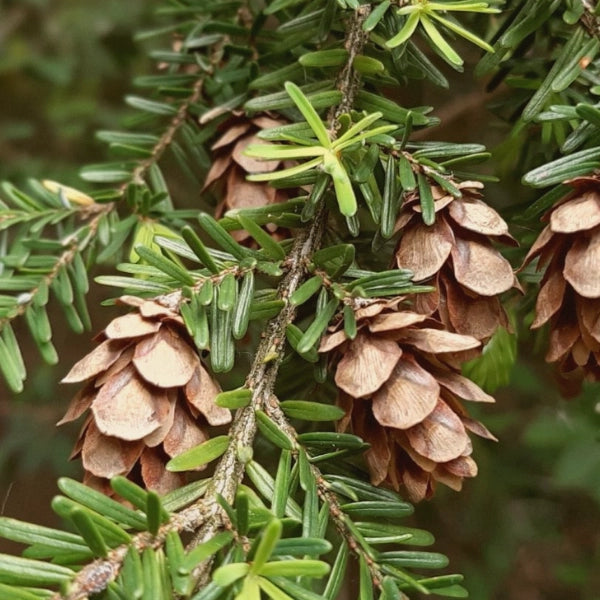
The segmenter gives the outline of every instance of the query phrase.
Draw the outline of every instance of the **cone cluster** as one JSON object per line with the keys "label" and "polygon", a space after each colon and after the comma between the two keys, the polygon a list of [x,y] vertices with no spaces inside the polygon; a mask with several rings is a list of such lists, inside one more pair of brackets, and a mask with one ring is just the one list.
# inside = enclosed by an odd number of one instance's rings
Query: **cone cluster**
{"label": "cone cluster", "polygon": [[86,383],[85,387],[75,396],[60,424],[72,421],[89,411],[72,456],[81,456],[85,472],[84,481],[109,493],[108,480],[117,475],[136,477],[149,489],[165,493],[183,484],[181,476],[167,471],[165,465],[168,460],[208,439],[208,426],[222,425],[231,422],[231,412],[217,406],[213,399],[222,390],[209,374],[187,336],[182,318],[158,302],[125,296],[120,301],[135,308],[131,313],[115,318],[99,336],[100,343],[92,352],[76,363],[64,379],[62,383]]}
{"label": "cone cluster", "polygon": [[[204,185],[204,190],[219,185],[219,195],[222,199],[216,210],[216,216],[219,217],[228,210],[235,209],[255,208],[285,201],[289,198],[286,190],[279,190],[265,182],[250,182],[246,180],[247,174],[273,172],[280,167],[283,161],[264,161],[244,155],[244,151],[249,144],[260,144],[267,143],[256,135],[262,130],[285,124],[267,116],[260,116],[250,119],[242,113],[235,113],[222,126],[224,132],[212,146],[213,160]],[[233,237],[239,242],[245,241],[250,236],[244,230],[232,232]],[[272,233],[277,228],[272,227]]]}
{"label": "cone cluster", "polygon": [[464,478],[477,475],[477,465],[471,457],[472,448],[469,432],[491,440],[495,437],[480,423],[470,418],[461,401],[490,402],[495,400],[471,381],[460,374],[459,366],[465,354],[481,345],[474,337],[445,331],[442,323],[428,316],[400,308],[397,300],[393,302],[376,302],[355,311],[359,330],[354,340],[348,339],[343,329],[332,331],[321,340],[320,352],[332,352],[337,364],[335,368],[335,380],[340,392],[339,403],[347,414],[338,424],[340,431],[351,430],[371,445],[365,456],[373,484],[386,483],[396,489],[404,486],[410,500],[418,501],[432,496],[437,481],[459,491]]}
{"label": "cone cluster", "polygon": [[536,315],[531,327],[535,329],[549,322],[550,333],[549,348],[545,360],[557,364],[560,379],[566,394],[577,394],[582,380],[600,381],[600,179],[596,177],[579,177],[567,182],[574,190],[547,212],[543,219],[547,224],[533,245],[525,260],[525,265],[537,258],[537,270],[545,268],[536,304]]}
{"label": "cone cluster", "polygon": [[507,224],[498,213],[481,200],[482,183],[474,181],[466,181],[458,184],[463,196],[457,199],[439,187],[432,187],[436,216],[434,224],[426,226],[422,219],[418,191],[407,196],[396,224],[396,230],[402,232],[395,254],[397,266],[414,272],[414,282],[431,284],[437,289],[432,293],[415,295],[414,307],[417,312],[433,316],[442,322],[449,331],[469,335],[486,342],[499,326],[508,327],[508,320],[498,296],[512,287],[516,282],[511,265],[494,247],[493,242],[517,244],[509,233]]}

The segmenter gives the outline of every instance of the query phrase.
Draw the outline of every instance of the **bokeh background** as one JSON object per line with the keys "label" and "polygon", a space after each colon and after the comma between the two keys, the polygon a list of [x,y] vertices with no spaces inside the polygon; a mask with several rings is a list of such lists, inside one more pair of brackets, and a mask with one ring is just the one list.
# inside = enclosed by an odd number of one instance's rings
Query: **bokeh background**
{"label": "bokeh background", "polygon": [[[539,340],[525,334],[520,342],[518,359],[512,370],[510,384],[496,391],[497,403],[478,415],[501,441],[497,444],[478,443],[474,453],[481,469],[478,478],[467,483],[461,495],[441,489],[435,499],[418,507],[413,522],[437,535],[436,549],[450,555],[452,572],[462,572],[474,600],[600,600],[600,387],[588,386],[580,398],[564,401],[538,348]],[[49,178],[85,189],[77,174],[82,165],[104,159],[104,147],[94,139],[94,130],[116,128],[129,113],[121,98],[132,89],[132,78],[153,68],[146,56],[146,41],[134,39],[135,34],[156,23],[152,16],[156,3],[145,0],[0,0],[0,178],[20,185],[29,177]],[[88,336],[77,336],[55,325],[55,342],[62,360],[55,369],[43,365],[35,350],[25,342],[25,357],[30,373],[25,393],[12,397],[0,382],[0,514],[57,525],[48,505],[55,492],[57,476],[80,476],[79,464],[67,461],[78,427],[55,428],[74,390],[56,384],[72,364],[93,346]],[[401,100],[407,105],[433,104],[444,125],[430,134],[438,139],[481,142],[496,150],[489,167],[503,176],[503,185],[488,185],[490,201],[509,212],[530,193],[519,186],[516,164],[525,140],[514,136],[498,147],[499,140],[505,140],[510,127],[488,109],[495,99],[484,91],[484,83],[470,79],[467,71],[450,93],[414,85]],[[97,291],[89,299],[95,329],[101,329],[111,316],[110,310],[97,306],[103,291]],[[517,298],[512,298],[516,327],[527,332],[519,320],[525,313]],[[517,227],[512,231],[519,239],[534,233]],[[0,551],[13,551],[14,547],[0,540]],[[16,333],[27,339],[26,330],[17,326]]]}

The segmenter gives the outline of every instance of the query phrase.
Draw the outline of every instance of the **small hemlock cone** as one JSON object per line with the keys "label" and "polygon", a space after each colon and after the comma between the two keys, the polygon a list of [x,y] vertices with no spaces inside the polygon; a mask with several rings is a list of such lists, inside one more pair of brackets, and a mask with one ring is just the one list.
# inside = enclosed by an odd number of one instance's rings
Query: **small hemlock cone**
{"label": "small hemlock cone", "polygon": [[[223,198],[216,210],[216,216],[220,217],[226,210],[254,208],[285,201],[289,198],[286,190],[278,190],[267,182],[251,182],[246,180],[247,173],[263,173],[276,171],[283,161],[264,161],[244,155],[244,151],[249,144],[262,144],[267,143],[256,135],[263,129],[281,126],[285,123],[263,115],[250,119],[242,113],[233,113],[232,117],[220,127],[226,132],[212,145],[213,161],[204,185],[204,190],[212,186],[220,185],[219,197]],[[240,243],[250,237],[244,230],[232,232],[232,236]],[[270,226],[271,234],[277,227]]]}
{"label": "small hemlock cone", "polygon": [[157,302],[124,295],[120,302],[137,308],[134,312],[115,318],[101,334],[99,346],[74,365],[62,382],[67,383],[87,382],[86,386],[75,396],[60,424],[73,421],[90,409],[72,456],[81,455],[85,473],[85,482],[110,493],[108,480],[117,475],[135,475],[131,472],[139,464],[139,476],[146,487],[163,494],[183,484],[182,475],[165,471],[167,460],[209,439],[208,426],[222,425],[231,422],[231,411],[216,406],[213,399],[221,390],[206,369],[188,337],[181,317]]}
{"label": "small hemlock cone", "polygon": [[432,496],[437,481],[459,491],[464,478],[477,475],[477,465],[471,457],[472,447],[468,431],[495,441],[494,436],[480,423],[470,418],[460,401],[494,402],[493,398],[464,376],[455,365],[460,363],[464,354],[481,345],[474,337],[444,331],[442,323],[425,315],[398,308],[398,300],[390,302],[377,301],[357,310],[358,334],[354,340],[347,339],[343,329],[328,334],[321,341],[320,352],[335,352],[334,356],[339,359],[335,369],[335,380],[340,391],[339,403],[347,414],[337,425],[341,432],[350,429],[371,445],[365,455],[374,485],[385,483],[397,490],[404,485],[410,501],[418,501]]}
{"label": "small hemlock cone", "polygon": [[536,304],[536,315],[531,327],[537,329],[549,321],[550,327],[549,348],[546,357],[547,362],[557,363],[560,379],[566,394],[571,395],[578,393],[582,379],[600,382],[600,179],[596,177],[578,177],[567,182],[575,190],[549,210],[543,218],[548,223],[525,258],[524,265],[539,257],[537,269],[546,267]]}
{"label": "small hemlock cone", "polygon": [[484,187],[480,182],[466,181],[456,185],[462,192],[462,198],[456,198],[436,186],[432,187],[436,216],[435,223],[429,226],[423,223],[418,191],[407,196],[396,224],[396,231],[401,230],[402,234],[396,249],[396,266],[413,271],[415,282],[434,285],[436,291],[425,294],[418,294],[413,298],[415,311],[438,318],[449,331],[473,336],[482,341],[487,341],[499,326],[508,327],[508,319],[498,297],[517,283],[511,265],[492,245],[492,241],[517,244],[509,233],[507,225],[497,212],[483,202],[479,190]]}

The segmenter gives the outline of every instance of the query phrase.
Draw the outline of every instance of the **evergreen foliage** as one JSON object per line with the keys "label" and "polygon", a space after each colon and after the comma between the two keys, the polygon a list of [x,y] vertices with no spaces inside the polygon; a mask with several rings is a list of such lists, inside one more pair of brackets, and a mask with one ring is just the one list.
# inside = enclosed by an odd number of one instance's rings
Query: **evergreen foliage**
{"label": "evergreen foliage", "polygon": [[[600,108],[592,99],[600,91],[598,11],[586,0],[483,1],[243,0],[169,0],[157,9],[163,22],[140,37],[161,40],[163,49],[150,51],[157,69],[133,81],[139,92],[125,97],[133,115],[123,130],[102,130],[96,136],[108,145],[109,161],[82,167],[81,176],[92,188],[86,193],[51,180],[31,181],[24,189],[4,182],[0,202],[0,369],[11,391],[22,392],[28,373],[14,325],[22,318],[44,362],[58,363],[52,328],[67,326],[77,335],[90,330],[89,279],[116,293],[107,303],[129,307],[102,330],[98,348],[75,365],[64,381],[84,385],[62,420],[86,418],[78,446],[87,475],[84,483],[62,477],[52,508],[66,523],[64,531],[0,517],[0,536],[27,545],[21,557],[0,555],[0,597],[11,600],[103,598],[107,600],[338,599],[352,569],[357,571],[359,600],[468,596],[460,574],[438,574],[449,565],[428,532],[404,524],[416,501],[430,497],[439,483],[457,489],[477,472],[469,433],[495,440],[485,426],[469,416],[461,401],[494,402],[489,393],[507,382],[525,320],[550,330],[548,360],[556,362],[566,393],[576,392],[582,379],[600,378],[599,276],[595,267],[600,256]],[[513,222],[534,231],[542,214],[549,224],[536,242],[523,235],[523,249],[499,251],[495,244],[515,245],[503,218],[482,200],[482,181],[494,180],[477,169],[492,156],[482,144],[414,139],[440,122],[429,107],[403,107],[401,90],[418,78],[449,88],[442,63],[460,73],[473,44],[482,54],[474,73],[513,90],[496,107],[512,124],[511,138],[521,139],[523,186],[546,189],[535,201],[513,207]],[[178,208],[180,197],[201,198],[201,208]],[[512,271],[524,259],[519,282]],[[204,470],[203,479],[183,475]],[[525,286],[523,299],[513,290]]]}

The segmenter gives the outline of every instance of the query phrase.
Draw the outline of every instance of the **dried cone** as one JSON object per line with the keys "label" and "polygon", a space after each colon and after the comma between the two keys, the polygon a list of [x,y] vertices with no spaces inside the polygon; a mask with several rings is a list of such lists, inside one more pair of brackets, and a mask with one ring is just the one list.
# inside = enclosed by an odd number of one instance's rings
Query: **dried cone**
{"label": "dried cone", "polygon": [[120,301],[136,308],[134,312],[115,318],[101,334],[99,346],[72,367],[62,383],[86,383],[85,387],[75,396],[60,424],[75,420],[89,410],[73,455],[81,455],[86,474],[85,481],[109,493],[108,480],[117,475],[133,475],[134,468],[139,465],[139,474],[144,485],[160,493],[165,493],[181,485],[183,476],[166,471],[165,466],[168,460],[208,439],[208,426],[222,425],[231,422],[231,412],[216,405],[213,400],[221,390],[203,365],[201,360],[188,338],[181,318],[169,309],[154,301],[125,296]]}
{"label": "dried cone", "polygon": [[436,292],[416,295],[413,306],[418,313],[430,315],[441,321],[447,330],[475,337],[481,341],[487,341],[500,326],[508,327],[508,320],[498,296],[512,287],[516,282],[511,265],[492,245],[492,241],[515,244],[508,231],[508,226],[498,213],[482,201],[480,191],[484,185],[475,181],[467,181],[457,184],[463,197],[455,198],[439,187],[432,187],[436,214],[435,224],[428,226],[423,223],[418,192],[408,195],[395,226],[402,234],[396,250],[397,267],[413,271],[415,282],[434,285]]}
{"label": "dried cone", "polygon": [[524,265],[539,257],[537,269],[546,267],[536,304],[536,316],[531,328],[538,328],[550,322],[550,338],[546,361],[557,364],[560,379],[566,394],[573,395],[579,391],[582,380],[600,381],[600,179],[596,177],[580,177],[566,182],[574,188],[573,192],[556,204],[542,219],[548,223],[525,258]]}
{"label": "dried cone", "polygon": [[468,431],[488,439],[496,439],[482,424],[470,418],[460,401],[493,402],[492,398],[467,378],[463,377],[454,365],[471,350],[480,346],[480,342],[473,337],[445,331],[440,322],[425,315],[397,308],[398,303],[379,301],[356,311],[358,330],[355,340],[348,339],[343,330],[333,332],[323,338],[319,352],[334,352],[338,360],[335,370],[335,381],[341,392],[339,403],[346,411],[346,416],[337,424],[341,432],[350,429],[371,445],[365,456],[373,485],[385,483],[397,490],[403,485],[411,501],[419,501],[433,494],[437,481],[459,491],[464,477],[475,477],[478,468],[471,457],[472,447]]}
{"label": "dried cone", "polygon": [[[218,217],[228,210],[236,208],[254,208],[285,201],[289,198],[286,190],[279,190],[265,182],[250,182],[246,180],[247,173],[262,173],[274,171],[280,167],[282,161],[264,161],[244,155],[244,150],[250,144],[267,143],[256,136],[261,130],[283,125],[284,123],[266,116],[261,116],[250,119],[242,113],[236,113],[222,125],[224,132],[212,147],[213,161],[203,188],[220,185],[220,196],[222,200],[215,211]],[[232,232],[233,237],[240,243],[250,238],[248,233],[242,230]],[[271,233],[276,232],[276,227],[271,227]]]}

